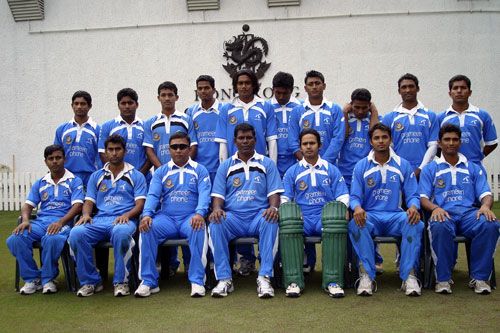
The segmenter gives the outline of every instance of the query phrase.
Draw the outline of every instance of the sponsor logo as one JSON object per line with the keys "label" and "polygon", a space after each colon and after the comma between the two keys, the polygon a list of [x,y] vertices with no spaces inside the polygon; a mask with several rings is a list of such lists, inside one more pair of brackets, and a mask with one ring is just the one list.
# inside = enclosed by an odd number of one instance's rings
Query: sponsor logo
{"label": "sponsor logo", "polygon": [[397,177],[398,177],[395,173],[395,175],[390,176],[389,181],[392,182],[397,182]]}
{"label": "sponsor logo", "polygon": [[465,176],[462,180],[463,185],[464,184],[468,184],[470,183],[470,179],[469,176]]}
{"label": "sponsor logo", "polygon": [[257,176],[254,178],[254,182],[260,184],[261,182],[261,176]]}
{"label": "sponsor logo", "polygon": [[241,186],[242,182],[241,184],[241,179],[238,177],[236,177],[234,178],[232,183],[234,187],[238,187]]}
{"label": "sponsor logo", "polygon": [[325,178],[322,182],[323,185],[329,185],[330,183],[330,179],[329,178]]}

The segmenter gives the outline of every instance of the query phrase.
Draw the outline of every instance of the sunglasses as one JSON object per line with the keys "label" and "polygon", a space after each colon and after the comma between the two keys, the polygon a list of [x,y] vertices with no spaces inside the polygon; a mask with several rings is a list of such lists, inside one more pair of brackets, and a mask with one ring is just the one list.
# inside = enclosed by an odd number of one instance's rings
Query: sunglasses
{"label": "sunglasses", "polygon": [[176,150],[184,150],[190,147],[186,144],[173,144],[169,146],[169,148],[175,151]]}

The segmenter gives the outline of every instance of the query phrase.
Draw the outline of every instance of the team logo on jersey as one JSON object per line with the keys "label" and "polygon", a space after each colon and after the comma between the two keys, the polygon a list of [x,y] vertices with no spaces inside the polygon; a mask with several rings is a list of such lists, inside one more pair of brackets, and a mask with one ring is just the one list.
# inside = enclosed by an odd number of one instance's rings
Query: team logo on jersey
{"label": "team logo on jersey", "polygon": [[308,187],[306,182],[302,180],[302,181],[299,182],[298,186],[299,190],[304,191]]}
{"label": "team logo on jersey", "polygon": [[168,178],[165,183],[165,187],[170,188],[172,188],[174,186],[172,180],[169,178]]}
{"label": "team logo on jersey", "polygon": [[108,189],[105,183],[102,183],[99,188],[99,191],[102,192],[106,192]]}
{"label": "team logo on jersey", "polygon": [[199,123],[197,121],[193,121],[194,128],[197,130],[199,129]]}
{"label": "team logo on jersey", "polygon": [[49,195],[48,192],[46,192],[46,191],[42,193],[41,199],[42,201],[46,201],[47,200]]}
{"label": "team logo on jersey", "polygon": [[368,187],[372,187],[375,186],[375,180],[371,177],[367,179],[367,183]]}
{"label": "team logo on jersey", "polygon": [[237,120],[236,116],[231,116],[229,119],[230,124],[236,124]]}
{"label": "team logo on jersey", "polygon": [[398,122],[395,124],[395,129],[396,131],[400,131],[404,129],[404,127],[402,123]]}
{"label": "team logo on jersey", "polygon": [[445,186],[446,185],[444,180],[442,179],[438,179],[436,183],[436,187],[440,188],[444,188]]}
{"label": "team logo on jersey", "polygon": [[310,121],[306,119],[307,120],[304,120],[303,124],[303,128],[305,129],[310,127],[311,126]]}
{"label": "team logo on jersey", "polygon": [[241,184],[241,179],[238,177],[236,177],[234,178],[232,183],[234,187],[238,187],[241,186],[242,182]]}
{"label": "team logo on jersey", "polygon": [[66,144],[70,144],[72,143],[72,139],[70,135],[67,135],[65,138],[65,142]]}
{"label": "team logo on jersey", "polygon": [[158,133],[154,133],[153,136],[153,140],[155,141],[159,141],[160,139],[160,134]]}

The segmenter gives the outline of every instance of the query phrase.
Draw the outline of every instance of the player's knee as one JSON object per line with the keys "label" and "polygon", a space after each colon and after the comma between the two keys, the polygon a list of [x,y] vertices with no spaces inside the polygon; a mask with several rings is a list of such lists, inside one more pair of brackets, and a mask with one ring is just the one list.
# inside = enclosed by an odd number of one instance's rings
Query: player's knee
{"label": "player's knee", "polygon": [[69,240],[70,244],[75,244],[83,240],[85,236],[86,232],[86,228],[83,226],[77,226],[73,228],[72,229],[69,236]]}

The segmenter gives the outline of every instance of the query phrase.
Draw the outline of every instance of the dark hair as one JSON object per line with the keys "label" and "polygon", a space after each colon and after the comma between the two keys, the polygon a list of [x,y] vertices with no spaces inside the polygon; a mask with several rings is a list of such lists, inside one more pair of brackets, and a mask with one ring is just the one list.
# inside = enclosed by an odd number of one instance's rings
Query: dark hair
{"label": "dark hair", "polygon": [[260,84],[256,75],[254,72],[248,69],[242,69],[237,72],[232,78],[232,84],[234,92],[237,92],[237,82],[239,77],[243,75],[245,75],[249,77],[252,83],[253,91],[254,95],[258,94],[260,88]]}
{"label": "dark hair", "polygon": [[171,135],[169,139],[169,144],[175,139],[183,139],[187,140],[189,146],[191,143],[191,141],[189,135],[184,132],[178,131]]}
{"label": "dark hair", "polygon": [[371,93],[366,89],[362,88],[358,88],[353,91],[351,95],[351,101],[356,101],[354,100],[361,101],[371,102]]}
{"label": "dark hair", "polygon": [[377,123],[370,128],[369,132],[369,136],[370,140],[371,140],[375,130],[380,130],[388,133],[390,138],[392,137],[391,132],[391,128],[381,123]]}
{"label": "dark hair", "polygon": [[445,133],[456,133],[460,139],[461,137],[461,131],[459,127],[455,125],[448,123],[446,123],[440,128],[439,133],[439,140],[441,140]]}
{"label": "dark hair", "polygon": [[415,75],[408,73],[406,73],[398,79],[398,90],[400,87],[400,85],[403,80],[412,80],[415,84],[418,89],[419,87],[419,83],[418,79]]}
{"label": "dark hair", "polygon": [[123,147],[122,148],[126,150],[126,143],[124,138],[118,134],[112,134],[106,139],[104,144],[106,149],[108,147],[109,143],[118,144],[119,144]]}
{"label": "dark hair", "polygon": [[448,85],[449,85],[449,89],[451,92],[452,87],[454,82],[461,81],[465,81],[467,86],[470,91],[471,87],[471,82],[469,78],[467,76],[459,74],[454,76],[450,79]]}
{"label": "dark hair", "polygon": [[272,84],[273,88],[283,88],[291,90],[293,90],[294,86],[294,79],[292,75],[288,73],[279,71],[281,72],[276,73],[274,77],[273,76]]}
{"label": "dark hair", "polygon": [[92,104],[92,98],[90,94],[88,92],[79,90],[74,93],[72,97],[72,103],[74,102],[76,98],[84,98],[88,105],[91,106]]}
{"label": "dark hair", "polygon": [[302,139],[305,135],[310,134],[314,135],[316,138],[319,146],[320,144],[321,146],[321,138],[319,132],[316,130],[311,128],[307,128],[303,130],[302,130],[299,136],[299,141],[300,145],[302,143]]}
{"label": "dark hair", "polygon": [[196,84],[197,86],[200,81],[207,81],[214,90],[215,88],[215,81],[213,77],[209,75],[200,75],[196,80]]}
{"label": "dark hair", "polygon": [[251,131],[254,137],[256,137],[256,135],[255,130],[253,126],[247,123],[241,123],[237,125],[234,130],[234,138],[236,138],[238,134],[238,132],[244,132]]}
{"label": "dark hair", "polygon": [[318,71],[314,70],[309,70],[311,71],[306,72],[306,75],[304,81],[305,85],[307,83],[307,79],[310,78],[318,78],[323,82],[321,83],[325,83],[325,79],[322,73]]}
{"label": "dark hair", "polygon": [[176,96],[178,95],[178,91],[177,87],[174,83],[169,81],[166,81],[162,83],[158,86],[158,95],[160,95],[161,90],[167,90],[165,89],[172,90]]}
{"label": "dark hair", "polygon": [[120,102],[122,98],[127,97],[129,97],[137,103],[138,101],[138,95],[136,91],[131,88],[122,88],[117,94],[117,99],[118,103]]}
{"label": "dark hair", "polygon": [[57,151],[61,151],[63,155],[64,156],[65,156],[65,152],[63,147],[60,145],[59,145],[53,144],[55,145],[50,145],[45,148],[44,151],[44,159],[47,159],[47,157]]}

